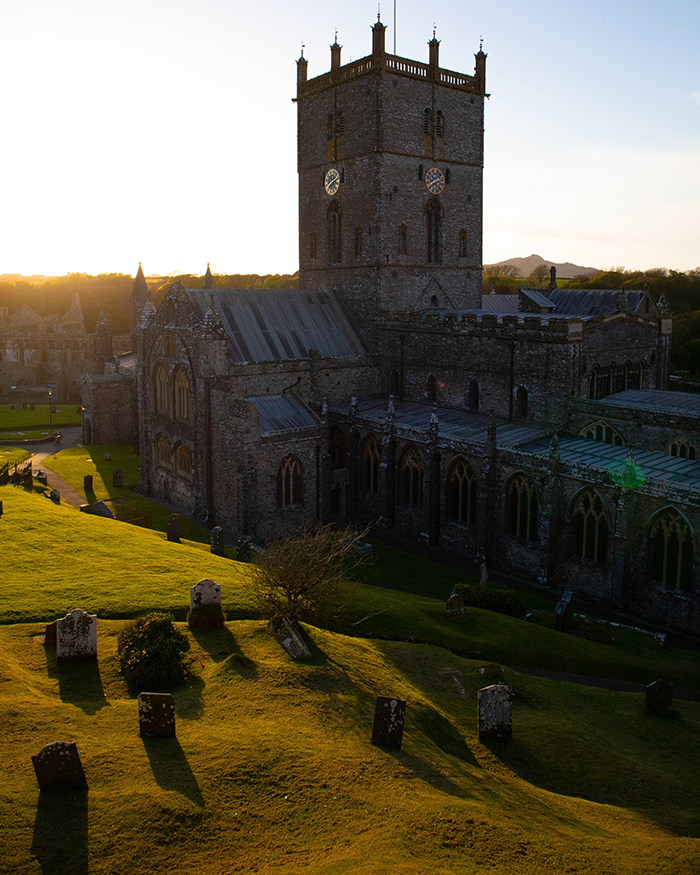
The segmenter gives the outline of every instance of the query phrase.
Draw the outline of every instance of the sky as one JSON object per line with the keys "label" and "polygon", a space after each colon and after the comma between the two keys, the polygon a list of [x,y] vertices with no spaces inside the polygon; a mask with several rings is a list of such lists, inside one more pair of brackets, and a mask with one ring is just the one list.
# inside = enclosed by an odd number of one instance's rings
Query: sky
{"label": "sky", "polygon": [[[140,261],[146,274],[203,273],[209,262],[214,273],[291,273],[298,269],[296,141],[296,63],[303,41],[311,78],[330,69],[330,46],[337,28],[343,64],[370,54],[376,2],[181,0],[0,0],[0,117],[3,123],[0,228],[0,273],[62,275],[69,272],[134,274]],[[433,26],[440,42],[440,66],[472,74],[480,39],[488,55],[484,187],[484,263],[537,253],[548,260],[597,267],[692,269],[700,265],[700,7],[698,0],[491,0],[487,2],[397,0],[396,45],[398,55],[426,62]],[[390,52],[394,42],[393,1],[380,6]]]}

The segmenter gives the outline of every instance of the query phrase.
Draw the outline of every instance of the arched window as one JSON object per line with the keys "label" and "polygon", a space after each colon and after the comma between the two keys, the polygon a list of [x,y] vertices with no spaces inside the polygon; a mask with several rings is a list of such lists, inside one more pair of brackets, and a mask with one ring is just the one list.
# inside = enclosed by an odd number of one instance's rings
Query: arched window
{"label": "arched window", "polygon": [[467,406],[470,411],[478,411],[479,407],[479,385],[476,380],[472,380],[469,385],[467,397]]}
{"label": "arched window", "polygon": [[625,367],[626,371],[626,389],[635,390],[641,388],[641,384],[643,369],[643,365],[638,365],[634,366],[628,361]]}
{"label": "arched window", "polygon": [[588,489],[579,495],[573,507],[574,549],[575,558],[601,563],[607,562],[607,554],[609,523],[606,511],[601,499],[593,489]]}
{"label": "arched window", "polygon": [[517,389],[516,398],[516,404],[515,417],[521,419],[526,419],[528,415],[528,393],[525,387],[521,386]]}
{"label": "arched window", "polygon": [[364,483],[365,489],[375,493],[380,491],[380,471],[381,455],[379,445],[375,436],[371,434],[367,436],[364,444],[362,456],[363,461]]}
{"label": "arched window", "polygon": [[170,411],[169,396],[169,382],[167,373],[162,363],[157,363],[154,373],[154,392],[155,408],[157,413],[168,415]]}
{"label": "arched window", "polygon": [[416,508],[422,508],[422,493],[424,464],[421,456],[415,447],[409,446],[404,452],[401,458],[400,467],[400,498],[402,502]]}
{"label": "arched window", "polygon": [[610,368],[603,368],[596,365],[593,370],[590,382],[590,399],[600,399],[606,397],[610,394],[611,375]]}
{"label": "arched window", "polygon": [[581,430],[580,435],[589,439],[595,440],[613,445],[624,446],[624,441],[620,435],[610,424],[603,420],[599,420],[587,426]]}
{"label": "arched window", "polygon": [[449,518],[461,523],[472,525],[476,522],[476,478],[469,464],[464,459],[460,458],[452,464],[447,481],[447,514]]}
{"label": "arched window", "polygon": [[459,245],[458,254],[460,258],[467,258],[467,234],[466,229],[462,228],[459,232]]}
{"label": "arched window", "polygon": [[184,368],[177,368],[174,376],[175,398],[175,414],[178,419],[187,420],[190,418],[190,387],[188,378]]}
{"label": "arched window", "polygon": [[423,166],[421,163],[418,168],[418,177],[419,181],[423,181]]}
{"label": "arched window", "polygon": [[398,249],[399,253],[407,253],[407,225],[402,223],[399,227],[399,247]]}
{"label": "arched window", "polygon": [[423,130],[424,134],[429,135],[431,134],[432,124],[432,112],[431,108],[426,107],[423,113]]}
{"label": "arched window", "polygon": [[190,453],[186,446],[179,442],[174,449],[175,467],[179,474],[192,475],[192,463]]}
{"label": "arched window", "polygon": [[669,454],[673,456],[692,460],[696,460],[696,447],[685,438],[674,440],[669,446]]}
{"label": "arched window", "polygon": [[361,227],[355,227],[355,256],[359,258],[362,254],[363,236],[363,232]]}
{"label": "arched window", "polygon": [[435,403],[437,399],[437,385],[435,376],[432,374],[430,374],[427,379],[426,390],[426,395],[428,403]]}
{"label": "arched window", "polygon": [[329,451],[331,458],[331,462],[334,467],[345,467],[345,439],[343,433],[337,426],[333,425],[330,430],[329,443]]}
{"label": "arched window", "polygon": [[339,264],[342,260],[342,241],[341,210],[338,202],[334,199],[328,207],[327,216],[327,227],[328,261],[329,264]]}
{"label": "arched window", "polygon": [[400,397],[400,374],[397,368],[391,371],[390,380],[390,394],[396,397]]}
{"label": "arched window", "polygon": [[438,109],[436,116],[436,134],[439,138],[444,136],[444,116],[442,111]]}
{"label": "arched window", "polygon": [[163,434],[159,434],[156,438],[155,443],[156,464],[170,468],[172,464],[172,456],[170,444],[167,438]]}
{"label": "arched window", "polygon": [[293,504],[304,504],[303,483],[301,473],[301,466],[298,459],[294,456],[288,456],[283,459],[277,471],[277,507],[289,507]]}
{"label": "arched window", "polygon": [[440,203],[436,198],[431,198],[426,207],[425,217],[427,240],[427,248],[426,255],[428,263],[441,263],[442,259],[442,209]]}
{"label": "arched window", "polygon": [[533,541],[537,540],[538,504],[537,492],[531,480],[522,474],[513,476],[508,488],[506,498],[506,521],[508,533]]}
{"label": "arched window", "polygon": [[650,578],[673,590],[687,590],[691,587],[693,571],[693,552],[692,536],[688,525],[680,513],[671,508],[656,518],[650,529],[649,536],[650,558]]}
{"label": "arched window", "polygon": [[344,115],[342,110],[337,114],[336,121],[336,136],[341,137],[344,135]]}

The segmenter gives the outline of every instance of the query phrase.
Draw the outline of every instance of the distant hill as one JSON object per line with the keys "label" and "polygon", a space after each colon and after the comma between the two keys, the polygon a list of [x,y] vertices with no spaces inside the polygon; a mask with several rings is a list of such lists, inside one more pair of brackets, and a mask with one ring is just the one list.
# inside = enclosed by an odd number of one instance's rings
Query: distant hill
{"label": "distant hill", "polygon": [[484,265],[484,269],[507,264],[515,267],[518,271],[520,277],[526,277],[537,267],[545,263],[547,267],[556,266],[557,278],[562,279],[572,278],[579,275],[593,275],[601,271],[597,268],[580,266],[568,262],[564,263],[557,263],[545,260],[539,255],[534,254],[527,257],[521,258],[513,258],[505,260],[494,265]]}

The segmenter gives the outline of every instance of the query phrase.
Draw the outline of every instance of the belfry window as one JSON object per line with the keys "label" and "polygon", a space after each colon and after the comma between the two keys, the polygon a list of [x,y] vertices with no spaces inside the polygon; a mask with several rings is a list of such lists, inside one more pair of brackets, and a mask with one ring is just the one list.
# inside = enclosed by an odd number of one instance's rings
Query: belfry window
{"label": "belfry window", "polygon": [[683,517],[676,510],[668,510],[657,518],[651,527],[649,535],[650,557],[650,574],[652,579],[671,589],[683,591],[689,589],[692,582],[693,570],[693,548],[691,532]]}
{"label": "belfry window", "polygon": [[464,459],[460,458],[455,461],[451,467],[447,483],[448,494],[447,509],[448,518],[460,523],[471,525],[475,524],[476,518],[476,478],[470,466]]}
{"label": "belfry window", "polygon": [[462,228],[459,232],[459,243],[458,256],[461,258],[467,258],[467,234],[466,229]]}
{"label": "belfry window", "polygon": [[574,556],[579,559],[602,563],[607,562],[607,551],[609,526],[608,519],[602,500],[593,489],[588,489],[579,496],[575,503],[573,511],[574,545]]}
{"label": "belfry window", "polygon": [[442,210],[439,201],[433,197],[428,203],[426,209],[425,216],[427,240],[427,252],[426,254],[428,263],[441,263],[442,259]]}
{"label": "belfry window", "polygon": [[327,213],[327,231],[328,253],[328,264],[340,264],[342,260],[342,219],[340,206],[338,202],[334,200],[329,206]]}
{"label": "belfry window", "polygon": [[277,505],[280,507],[285,507],[293,505],[299,505],[303,503],[303,486],[301,466],[298,460],[293,456],[289,454],[281,463],[278,469],[277,478]]}
{"label": "belfry window", "polygon": [[430,135],[432,131],[432,111],[429,107],[425,107],[423,114],[423,131],[425,135]]}
{"label": "belfry window", "polygon": [[444,116],[442,111],[438,109],[436,116],[436,135],[439,137],[444,137],[444,132],[445,128],[444,121]]}

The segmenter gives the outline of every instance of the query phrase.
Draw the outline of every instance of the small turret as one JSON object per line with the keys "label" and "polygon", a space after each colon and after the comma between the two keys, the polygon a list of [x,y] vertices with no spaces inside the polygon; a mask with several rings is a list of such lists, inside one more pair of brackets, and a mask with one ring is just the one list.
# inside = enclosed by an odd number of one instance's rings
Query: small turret
{"label": "small turret", "polygon": [[335,38],[335,42],[330,46],[331,52],[331,78],[336,79],[341,66],[341,51],[342,47],[338,44],[337,37],[337,31],[336,29]]}
{"label": "small turret", "polygon": [[439,80],[439,48],[440,42],[436,37],[434,28],[432,39],[428,42],[429,50],[429,77],[433,80]]}
{"label": "small turret", "polygon": [[132,290],[129,300],[129,323],[132,346],[132,350],[136,348],[135,331],[141,321],[141,317],[144,306],[150,298],[150,294],[142,269],[141,263],[139,263],[139,267],[133,283]]}
{"label": "small turret", "polygon": [[304,49],[304,44],[302,43],[300,58],[297,61],[297,97],[300,97],[304,93],[308,75],[308,62],[303,53]]}
{"label": "small turret", "polygon": [[94,357],[96,363],[102,365],[106,362],[112,362],[113,358],[112,328],[103,308],[96,323],[93,335]]}
{"label": "small turret", "polygon": [[372,28],[373,34],[373,43],[372,48],[373,66],[382,68],[385,64],[385,34],[386,28],[381,22],[378,15],[378,19]]}
{"label": "small turret", "polygon": [[207,289],[209,290],[214,289],[214,279],[212,274],[210,270],[210,265],[208,263],[206,272],[203,279],[202,285],[202,289]]}
{"label": "small turret", "polygon": [[480,45],[479,52],[475,54],[475,77],[477,81],[477,87],[480,94],[486,94],[486,75],[485,70],[487,54],[482,51],[483,42],[480,40]]}

